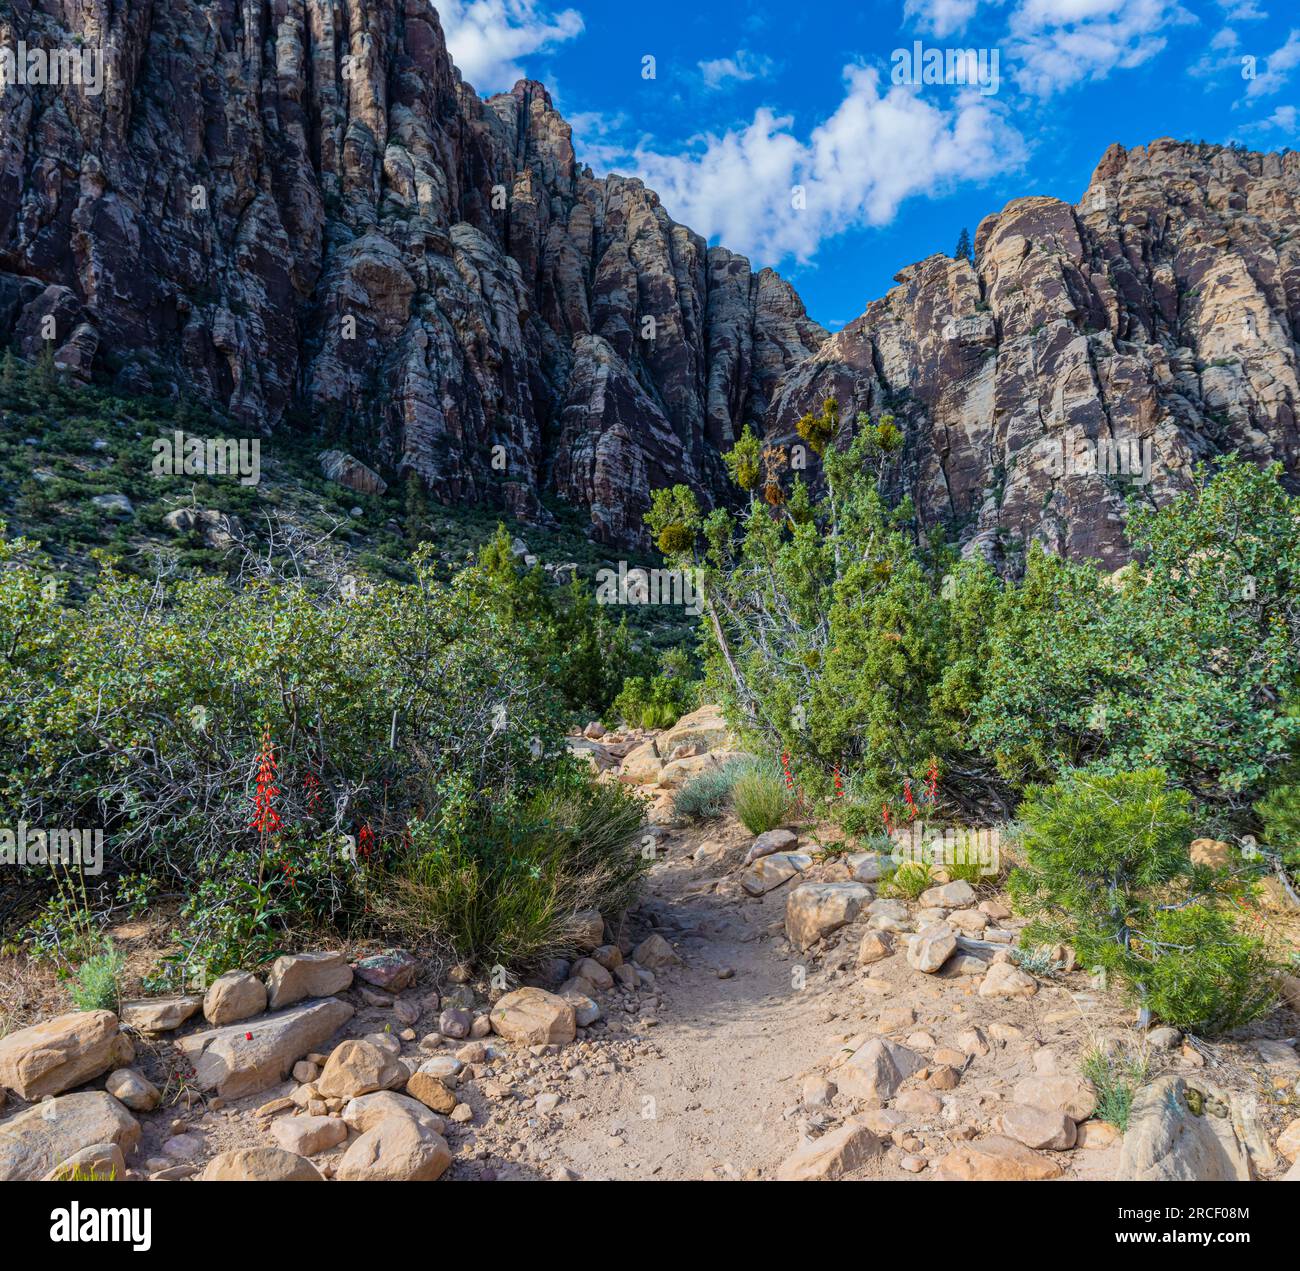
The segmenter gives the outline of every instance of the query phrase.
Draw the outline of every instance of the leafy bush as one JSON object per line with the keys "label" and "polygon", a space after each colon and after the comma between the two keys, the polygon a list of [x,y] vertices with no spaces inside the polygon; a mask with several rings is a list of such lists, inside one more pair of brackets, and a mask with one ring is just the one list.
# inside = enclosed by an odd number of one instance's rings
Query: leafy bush
{"label": "leafy bush", "polygon": [[731,796],[736,815],[747,830],[756,835],[781,827],[790,814],[790,801],[782,774],[765,765],[752,763],[742,769],[732,785]]}
{"label": "leafy bush", "polygon": [[99,952],[86,959],[78,969],[70,989],[70,995],[77,1009],[81,1011],[102,1010],[117,1011],[120,1003],[120,983],[125,967],[125,958],[121,952],[107,942]]}
{"label": "leafy bush", "polygon": [[661,655],[659,672],[652,677],[634,676],[627,679],[609,709],[608,716],[611,722],[622,721],[633,727],[652,729],[670,729],[680,718],[698,705],[698,686],[689,678],[689,663],[680,650],[668,650]]}
{"label": "leafy bush", "polygon": [[1025,863],[1010,874],[1010,889],[1015,907],[1034,918],[1021,937],[1023,946],[1071,942],[1083,966],[1112,972],[1133,996],[1176,1027],[1221,1032],[1263,1014],[1272,1000],[1273,966],[1260,942],[1240,932],[1223,906],[1243,895],[1244,885],[1191,862],[1187,850],[1192,824],[1187,793],[1169,789],[1164,772],[1150,769],[1118,774],[1072,773],[1050,787],[1033,790],[1021,808]]}
{"label": "leafy bush", "polygon": [[880,895],[915,900],[933,885],[933,875],[929,864],[917,861],[906,861],[882,877],[879,889]]}
{"label": "leafy bush", "polygon": [[1098,1119],[1112,1125],[1122,1133],[1128,1128],[1133,1100],[1137,1091],[1145,1081],[1149,1065],[1146,1056],[1135,1050],[1123,1048],[1109,1050],[1093,1047],[1082,1056],[1081,1074],[1094,1085],[1097,1096],[1096,1115]]}

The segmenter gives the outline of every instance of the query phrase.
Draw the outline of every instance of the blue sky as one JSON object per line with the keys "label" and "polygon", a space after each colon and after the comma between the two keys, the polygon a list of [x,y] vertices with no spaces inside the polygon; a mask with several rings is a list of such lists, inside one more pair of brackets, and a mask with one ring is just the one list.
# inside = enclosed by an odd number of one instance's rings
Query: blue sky
{"label": "blue sky", "polygon": [[[676,219],[792,279],[815,319],[834,329],[855,318],[905,264],[955,247],[960,230],[1021,195],[1042,194],[1076,201],[1108,144],[1138,145],[1161,136],[1277,149],[1300,146],[1300,10],[1293,0],[803,0],[657,0],[653,5],[601,0],[435,0],[456,62],[480,94],[506,90],[523,74],[545,82],[573,127],[577,154],[599,174],[614,171],[643,176]],[[972,50],[984,58],[980,83],[907,82],[908,65],[894,54],[920,40],[923,51]]]}

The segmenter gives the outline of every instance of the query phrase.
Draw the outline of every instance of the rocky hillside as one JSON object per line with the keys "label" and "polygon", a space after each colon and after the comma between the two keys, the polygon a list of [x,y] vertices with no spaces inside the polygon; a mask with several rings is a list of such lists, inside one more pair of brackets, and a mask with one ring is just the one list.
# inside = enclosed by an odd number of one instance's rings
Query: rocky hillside
{"label": "rocky hillside", "polygon": [[0,43],[78,41],[105,48],[105,92],[12,86],[0,100],[0,340],[35,356],[54,316],[55,359],[78,374],[109,372],[125,392],[182,384],[271,431],[297,406],[321,425],[369,439],[368,459],[391,470],[417,471],[443,501],[500,503],[519,515],[545,519],[536,495],[545,486],[590,511],[595,537],[609,542],[638,538],[649,488],[685,480],[708,499],[722,486],[717,451],[748,421],[761,420],[774,382],[826,338],[787,283],[676,224],[638,180],[595,177],[575,162],[569,128],[538,83],[483,102],[450,63],[438,17],[426,0],[258,0],[240,5],[179,0],[127,0],[120,5],[17,0],[0,8]]}
{"label": "rocky hillside", "polygon": [[[954,523],[967,547],[1012,564],[1033,538],[1062,553],[1120,564],[1126,555],[1121,512],[1126,491],[1138,485],[1157,499],[1186,481],[1193,462],[1229,450],[1283,463],[1291,479],[1300,479],[1300,386],[1297,381],[1297,340],[1300,336],[1300,153],[1256,154],[1162,140],[1136,149],[1109,148],[1076,207],[1045,197],[1020,198],[981,222],[972,262],[935,255],[896,274],[897,286],[783,378],[774,395],[768,432],[792,442],[797,418],[832,394],[854,411],[893,412],[909,438],[898,483],[913,495],[924,524]],[[1100,441],[1150,456],[1149,470],[1126,480],[1089,473]]]}
{"label": "rocky hillside", "polygon": [[639,180],[594,174],[576,163],[569,128],[536,82],[483,101],[451,65],[436,12],[423,0],[126,0],[109,8],[83,0],[10,0],[0,7],[0,43],[82,44],[105,49],[105,91],[11,85],[0,100],[0,341],[36,357],[46,340],[72,375],[108,377],[124,392],[193,390],[271,435],[288,418],[347,444],[389,477],[415,471],[444,503],[486,503],[544,522],[543,490],[589,511],[594,537],[615,545],[639,541],[650,488],[684,480],[710,505],[726,489],[718,456],[745,423],[789,441],[799,415],[833,392],[852,411],[893,412],[909,434],[897,485],[912,492],[925,524],[951,523],[967,546],[1013,566],[1029,539],[1113,563],[1123,558],[1122,482],[1089,474],[1083,442],[1150,443],[1150,491],[1157,496],[1185,481],[1192,461],[1232,447],[1300,475],[1296,335],[1300,327],[1300,154],[1257,154],[1166,141],[1107,152],[1077,207],[1039,196],[1014,201],[979,227],[973,263],[937,255],[899,272],[898,286],[832,339],[811,319],[789,284],[674,222]]}

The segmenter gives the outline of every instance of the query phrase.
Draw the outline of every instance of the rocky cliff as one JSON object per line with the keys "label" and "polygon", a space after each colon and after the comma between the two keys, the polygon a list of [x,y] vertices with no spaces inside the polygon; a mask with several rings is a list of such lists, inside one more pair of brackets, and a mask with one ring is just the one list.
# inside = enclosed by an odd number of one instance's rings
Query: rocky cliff
{"label": "rocky cliff", "polygon": [[595,536],[616,543],[640,537],[649,488],[685,480],[709,503],[722,486],[717,454],[747,421],[761,421],[775,382],[826,338],[787,283],[676,224],[639,180],[594,176],[575,162],[569,128],[535,82],[483,102],[450,63],[436,11],[423,0],[9,0],[0,5],[0,44],[104,49],[104,87],[10,84],[0,98],[0,341],[34,357],[48,339],[57,361],[77,375],[111,375],[124,390],[196,391],[271,434],[296,412],[323,435],[359,438],[365,456],[392,474],[416,471],[441,500],[501,502],[523,517],[543,515],[537,497],[546,488],[590,510]]}
{"label": "rocky cliff", "polygon": [[[973,262],[935,256],[900,271],[896,288],[830,339],[783,280],[676,224],[639,180],[595,176],[575,162],[569,128],[536,82],[483,102],[450,63],[436,12],[420,0],[0,0],[0,43],[103,49],[104,89],[10,84],[0,96],[0,339],[35,357],[47,340],[70,373],[111,377],[126,391],[198,391],[271,435],[290,420],[348,443],[391,478],[415,471],[442,501],[487,501],[536,518],[546,490],[589,510],[595,536],[613,544],[638,540],[650,488],[684,480],[710,505],[726,489],[718,456],[745,423],[790,442],[798,416],[833,393],[852,414],[893,412],[908,439],[892,481],[913,495],[923,523],[955,526],[965,545],[1013,568],[1029,540],[1108,563],[1124,559],[1123,496],[1136,487],[1159,499],[1187,479],[1193,461],[1232,448],[1300,475],[1296,336],[1300,328],[1300,157],[1164,142],[1106,153],[1078,206],[1040,197],[1017,200],[979,226]],[[1094,469],[1137,459],[1137,474],[1117,478]]]}
{"label": "rocky cliff", "polygon": [[1162,140],[1127,151],[1112,145],[1076,207],[1043,196],[1015,200],[978,227],[973,262],[935,255],[896,274],[897,286],[780,380],[769,411],[768,434],[793,443],[797,418],[830,394],[839,397],[845,421],[858,411],[894,414],[908,440],[893,481],[913,496],[923,523],[956,526],[966,547],[1013,569],[1034,538],[1056,551],[1113,565],[1127,558],[1122,512],[1126,494],[1138,491],[1158,501],[1189,479],[1194,462],[1233,449],[1261,462],[1281,461],[1293,485],[1300,476],[1300,388],[1297,383],[1297,340],[1300,336],[1300,153],[1260,154]]}

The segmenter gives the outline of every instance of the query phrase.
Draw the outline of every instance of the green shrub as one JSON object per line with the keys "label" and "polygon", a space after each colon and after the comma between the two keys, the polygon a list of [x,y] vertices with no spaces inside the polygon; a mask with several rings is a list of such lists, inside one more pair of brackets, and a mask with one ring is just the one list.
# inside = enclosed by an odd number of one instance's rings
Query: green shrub
{"label": "green shrub", "polygon": [[691,777],[678,788],[673,797],[674,810],[677,815],[692,821],[712,820],[722,816],[730,803],[734,784],[750,765],[745,760],[733,760],[704,770]]}
{"label": "green shrub", "polygon": [[1106,1051],[1094,1046],[1083,1055],[1081,1065],[1081,1074],[1094,1085],[1097,1097],[1095,1116],[1100,1120],[1112,1125],[1123,1134],[1128,1128],[1133,1100],[1137,1091],[1145,1081],[1149,1066],[1146,1056],[1127,1047]]}
{"label": "green shrub", "polygon": [[917,861],[906,861],[882,877],[878,890],[882,896],[915,900],[933,885],[933,874],[929,864]]}
{"label": "green shrub", "polygon": [[631,726],[647,729],[670,729],[680,718],[698,705],[698,685],[690,679],[688,660],[680,650],[672,649],[661,654],[659,673],[649,677],[641,675],[628,677],[606,714],[612,724],[622,721]]}
{"label": "green shrub", "polygon": [[76,1008],[81,1011],[104,1010],[117,1012],[120,1002],[120,983],[125,967],[125,956],[118,950],[107,942],[99,952],[86,959],[77,970],[69,991]]}
{"label": "green shrub", "polygon": [[629,907],[648,862],[640,848],[641,805],[618,786],[574,782],[537,794],[519,807],[486,822],[456,823],[454,818],[412,823],[408,846],[379,884],[378,901],[382,917],[400,936],[439,940],[458,957],[487,966],[518,967],[533,964],[548,956],[574,952],[572,919],[578,911],[594,908],[612,914]]}
{"label": "green shrub", "polygon": [[1021,808],[1025,863],[1011,872],[1009,885],[1015,908],[1033,918],[1021,937],[1025,948],[1068,941],[1084,966],[1112,973],[1132,995],[1174,1026],[1220,1032],[1263,1014],[1272,999],[1272,965],[1260,943],[1238,931],[1224,905],[1241,896],[1244,884],[1191,864],[1187,849],[1192,823],[1187,793],[1170,789],[1162,771],[1150,769],[1116,774],[1072,772],[1052,786],[1032,791]]}
{"label": "green shrub", "polygon": [[782,826],[789,815],[790,802],[781,772],[763,765],[751,764],[741,771],[732,785],[732,800],[736,815],[747,830],[757,835]]}

